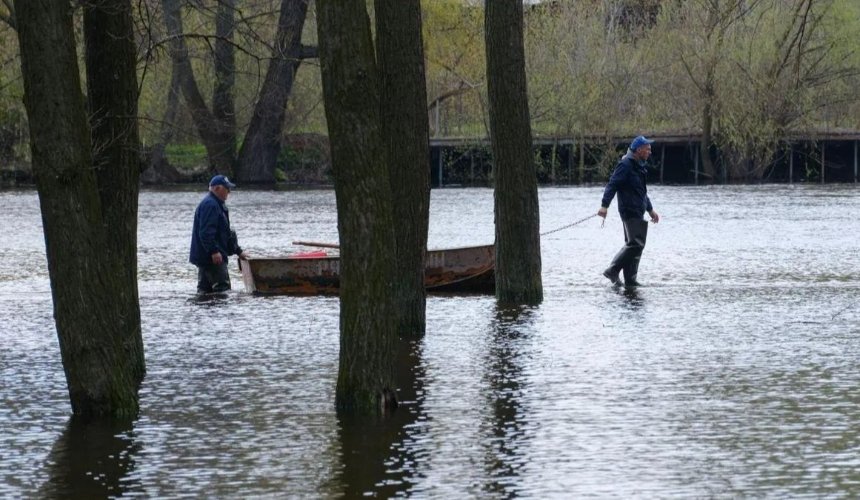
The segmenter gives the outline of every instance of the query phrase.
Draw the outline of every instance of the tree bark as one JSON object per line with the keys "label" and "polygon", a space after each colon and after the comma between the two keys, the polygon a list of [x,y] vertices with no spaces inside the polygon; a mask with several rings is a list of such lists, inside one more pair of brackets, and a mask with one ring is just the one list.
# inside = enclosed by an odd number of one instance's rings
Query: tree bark
{"label": "tree bark", "polygon": [[236,158],[237,138],[236,121],[234,99],[235,75],[235,51],[233,42],[235,26],[235,20],[236,0],[219,0],[216,15],[216,36],[214,44],[214,55],[213,59],[215,79],[212,102],[212,114],[220,125],[222,134],[220,139],[227,150],[224,154]]}
{"label": "tree bark", "polygon": [[276,40],[270,64],[254,110],[253,116],[239,153],[236,175],[238,181],[245,183],[275,183],[275,170],[278,157],[282,146],[281,139],[287,103],[303,53],[301,37],[307,14],[308,0],[282,0]]}
{"label": "tree bark", "polygon": [[541,265],[537,181],[532,159],[532,141],[527,94],[523,37],[523,0],[486,0],[485,5],[485,28],[490,131],[494,162],[495,196],[496,296],[500,302],[518,304],[536,304],[542,301]]}
{"label": "tree bark", "polygon": [[[119,271],[116,266],[124,264],[136,270],[135,261],[128,261],[134,242],[122,241],[136,231],[136,221],[130,220],[136,212],[136,172],[130,172],[129,145],[136,142],[135,108],[129,110],[129,102],[136,102],[133,48],[131,37],[130,4],[125,0],[112,1],[90,7],[88,31],[99,26],[110,39],[111,59],[95,78],[110,80],[115,95],[106,96],[93,88],[92,97],[106,107],[93,135],[101,141],[111,129],[122,136],[120,140],[100,143],[95,156],[100,162],[112,154],[125,159],[109,168],[118,170],[101,177],[107,169],[93,162],[89,124],[82,97],[71,8],[61,0],[16,0],[15,4],[34,171],[39,193],[57,331],[73,412],[82,416],[128,416],[138,413],[137,391],[144,367],[136,298],[136,286],[128,282],[134,271]],[[125,52],[131,47],[131,57]]]}
{"label": "tree bark", "polygon": [[111,287],[120,322],[116,325],[137,384],[142,381],[145,373],[137,281],[137,242],[139,186],[141,167],[140,143],[137,119],[138,109],[138,91],[136,59],[136,49],[131,3],[127,0],[90,0],[84,7],[85,52],[93,154],[101,203],[103,225],[107,235],[104,263],[112,280],[104,285]]}
{"label": "tree bark", "polygon": [[179,108],[180,90],[179,74],[175,71],[171,71],[171,79],[167,95],[167,100],[164,114],[161,121],[161,129],[157,143],[153,144],[149,153],[148,165],[141,174],[142,182],[153,184],[178,181],[180,176],[177,170],[168,164],[165,153],[166,147],[173,137]]}
{"label": "tree bark", "polygon": [[340,329],[340,358],[336,397],[337,411],[361,414],[382,414],[396,407],[394,357],[397,339],[397,330],[390,290],[394,280],[389,254],[395,243],[389,171],[381,134],[379,83],[369,20],[363,0],[319,0],[317,4],[318,32],[324,101],[329,132],[338,216],[338,228],[341,250]]}
{"label": "tree bark", "polygon": [[[232,175],[236,156],[236,129],[230,129],[231,123],[225,122],[209,110],[199,89],[188,54],[187,44],[185,43],[181,13],[181,5],[179,0],[162,0],[165,23],[170,42],[170,51],[173,64],[173,71],[179,75],[182,94],[187,105],[198,133],[206,149],[211,171],[229,175]],[[223,93],[227,91],[222,88],[218,91]],[[235,120],[231,125],[235,127]]]}
{"label": "tree bark", "polygon": [[706,83],[705,101],[702,113],[702,136],[700,152],[703,173],[709,183],[714,183],[717,181],[715,167],[710,155],[710,150],[713,139],[713,120],[714,116],[713,103],[715,97],[713,89],[713,81],[709,79]]}
{"label": "tree bark", "polygon": [[429,121],[427,106],[422,33],[421,8],[419,0],[375,0],[377,44],[382,98],[381,117],[382,132],[390,173],[395,212],[399,216],[395,226],[396,246],[394,296],[398,300],[397,308],[400,335],[409,336],[421,336],[425,333],[426,313],[426,292],[423,281],[429,219],[430,180]]}
{"label": "tree bark", "polygon": [[709,183],[716,182],[716,171],[710,155],[710,149],[713,142],[713,129],[715,113],[716,91],[716,73],[723,47],[725,32],[727,28],[726,20],[731,12],[724,14],[719,11],[719,4],[710,4],[708,12],[707,28],[705,32],[705,39],[710,43],[712,36],[716,35],[716,40],[713,47],[705,58],[704,81],[701,87],[704,104],[702,114],[702,140],[700,152],[703,173]]}

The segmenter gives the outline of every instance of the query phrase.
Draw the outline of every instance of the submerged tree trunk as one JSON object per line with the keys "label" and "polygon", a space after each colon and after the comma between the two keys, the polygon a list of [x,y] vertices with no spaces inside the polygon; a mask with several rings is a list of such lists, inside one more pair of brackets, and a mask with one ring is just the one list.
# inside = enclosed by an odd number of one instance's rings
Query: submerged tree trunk
{"label": "submerged tree trunk", "polygon": [[124,344],[124,350],[132,369],[134,380],[138,384],[142,381],[145,373],[137,280],[137,240],[139,184],[141,168],[140,142],[137,119],[138,111],[138,89],[136,67],[136,45],[133,37],[134,29],[131,4],[128,0],[91,0],[84,7],[88,101],[92,128],[93,161],[95,166],[101,202],[102,218],[107,237],[103,260],[104,271],[112,279],[103,286],[110,286],[120,322],[115,327]]}
{"label": "submerged tree trunk", "polygon": [[379,84],[369,20],[363,0],[317,0],[319,42],[324,100],[330,140],[337,206],[341,255],[340,320],[340,355],[335,404],[340,412],[367,414],[383,413],[396,407],[394,360],[397,338],[397,329],[390,290],[394,280],[388,256],[395,243],[390,182],[381,134]]}
{"label": "submerged tree trunk", "polygon": [[485,25],[490,129],[494,165],[495,193],[496,296],[501,303],[536,304],[542,301],[541,265],[537,181],[532,159],[532,142],[527,95],[523,38],[523,0],[487,0],[485,4]]}
{"label": "submerged tree trunk", "polygon": [[307,14],[308,0],[282,0],[276,40],[272,57],[252,118],[240,151],[236,171],[237,180],[248,183],[275,183],[275,170],[278,157],[282,146],[281,139],[287,103],[303,53],[301,38],[304,24]]}
{"label": "submerged tree trunk", "polygon": [[[136,232],[137,172],[127,171],[131,163],[128,149],[137,139],[136,124],[133,126],[136,101],[134,51],[131,36],[130,4],[124,0],[111,1],[88,7],[88,31],[101,31],[103,38],[91,39],[97,45],[109,39],[104,55],[96,45],[87,50],[95,60],[105,56],[105,65],[94,78],[111,80],[113,96],[104,95],[100,89],[109,87],[98,81],[90,94],[104,107],[93,135],[100,141],[97,159],[120,158],[118,165],[95,165],[91,154],[90,129],[82,98],[71,8],[64,2],[17,0],[15,4],[34,171],[39,193],[57,331],[73,412],[81,416],[134,415],[138,409],[137,390],[144,371],[135,275],[133,284],[128,280],[135,272],[134,241],[123,240]],[[121,135],[119,141],[105,140],[111,132]],[[103,176],[109,168],[118,170]],[[117,269],[124,264],[132,270]]]}
{"label": "submerged tree trunk", "polygon": [[376,0],[377,51],[381,81],[382,106],[381,110],[382,130],[390,172],[395,211],[399,219],[395,223],[396,248],[394,296],[398,302],[397,307],[400,335],[423,336],[425,329],[426,293],[423,281],[428,228],[430,187],[429,180],[429,132],[421,21],[421,9],[419,0]]}
{"label": "submerged tree trunk", "polygon": [[391,468],[404,465],[414,467],[421,463],[423,456],[420,448],[408,446],[398,449],[395,465],[391,463],[392,449],[400,443],[418,438],[423,434],[419,422],[427,418],[424,402],[426,374],[422,362],[421,339],[400,339],[395,355],[399,399],[404,402],[393,415],[381,418],[347,414],[337,414],[337,433],[342,461],[334,482],[343,488],[337,492],[341,498],[360,498],[370,491],[380,498],[395,498],[408,496],[412,485],[407,481],[391,481]]}

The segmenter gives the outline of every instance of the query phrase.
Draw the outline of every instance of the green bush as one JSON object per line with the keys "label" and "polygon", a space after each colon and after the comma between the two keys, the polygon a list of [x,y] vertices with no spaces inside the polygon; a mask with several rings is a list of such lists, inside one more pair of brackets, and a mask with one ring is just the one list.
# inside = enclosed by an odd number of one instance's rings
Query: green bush
{"label": "green bush", "polygon": [[205,147],[201,144],[169,144],[164,151],[169,164],[180,170],[194,170],[200,168],[206,168],[207,162],[207,155]]}

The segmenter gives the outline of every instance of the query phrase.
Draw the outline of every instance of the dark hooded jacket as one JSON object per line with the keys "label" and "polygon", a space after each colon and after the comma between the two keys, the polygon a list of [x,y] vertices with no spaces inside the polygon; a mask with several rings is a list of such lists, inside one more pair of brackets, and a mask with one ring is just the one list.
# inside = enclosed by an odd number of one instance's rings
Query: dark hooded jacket
{"label": "dark hooded jacket", "polygon": [[647,166],[636,161],[629,152],[618,163],[606,186],[601,203],[602,207],[609,207],[614,196],[618,194],[618,208],[621,219],[642,218],[645,213],[651,211],[653,207],[647,195],[646,177],[647,173]]}

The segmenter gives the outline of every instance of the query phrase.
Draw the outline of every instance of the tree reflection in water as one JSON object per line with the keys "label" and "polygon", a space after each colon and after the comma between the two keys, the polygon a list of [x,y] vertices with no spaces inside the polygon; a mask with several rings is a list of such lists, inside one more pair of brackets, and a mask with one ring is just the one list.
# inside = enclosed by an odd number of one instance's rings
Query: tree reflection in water
{"label": "tree reflection in water", "polygon": [[55,443],[47,460],[49,478],[39,491],[39,498],[102,498],[123,496],[135,492],[142,492],[141,486],[131,479],[131,474],[134,468],[134,457],[140,453],[140,446],[133,437],[133,420],[85,421],[77,417],[71,417],[65,429]]}
{"label": "tree reflection in water", "polygon": [[398,394],[399,407],[390,416],[377,418],[338,416],[338,433],[342,466],[339,472],[335,475],[332,493],[348,498],[353,498],[370,495],[386,498],[406,494],[417,481],[420,468],[420,454],[415,444],[426,430],[427,421],[423,406],[425,373],[421,358],[422,340],[400,340],[396,357],[397,380],[400,387]]}
{"label": "tree reflection in water", "polygon": [[482,489],[494,496],[511,497],[518,496],[513,488],[520,483],[519,476],[527,461],[524,446],[528,438],[525,423],[525,411],[522,405],[523,396],[529,385],[524,372],[524,362],[528,354],[526,348],[530,344],[533,318],[531,309],[526,307],[497,305],[496,315],[492,327],[485,365],[486,398],[489,409],[486,413],[486,420],[482,425],[486,437],[482,442],[487,447],[484,454],[487,481]]}

